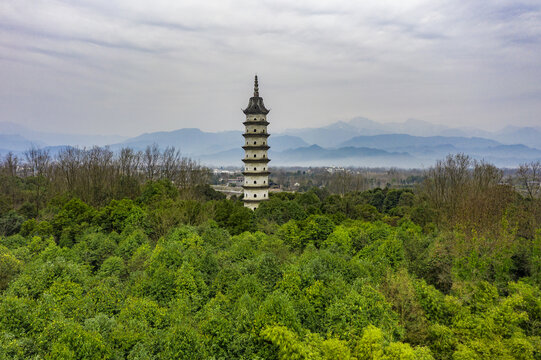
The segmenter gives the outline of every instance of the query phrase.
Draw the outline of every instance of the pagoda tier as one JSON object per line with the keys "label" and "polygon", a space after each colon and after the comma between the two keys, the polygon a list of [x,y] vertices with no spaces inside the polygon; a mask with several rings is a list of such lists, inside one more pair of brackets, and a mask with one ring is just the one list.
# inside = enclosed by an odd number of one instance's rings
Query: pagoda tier
{"label": "pagoda tier", "polygon": [[[254,209],[258,207],[259,203],[263,200],[259,199],[248,199],[244,198],[243,201],[245,203],[251,203],[255,205],[257,205]],[[244,205],[247,207],[251,207],[252,206],[248,206]]]}
{"label": "pagoda tier", "polygon": [[271,135],[267,133],[243,133],[242,136],[247,137],[262,137],[267,138]]}
{"label": "pagoda tier", "polygon": [[270,146],[266,145],[246,145],[241,147],[245,150],[266,150],[270,149]]}
{"label": "pagoda tier", "polygon": [[245,158],[241,160],[245,163],[262,163],[266,164],[271,161],[270,159],[266,158]]}
{"label": "pagoda tier", "polygon": [[251,120],[243,122],[243,125],[264,125],[266,126],[270,124],[270,123],[264,120]]}
{"label": "pagoda tier", "polygon": [[242,174],[246,176],[266,176],[270,175],[270,172],[268,171],[256,171],[252,172],[248,171],[243,171]]}
{"label": "pagoda tier", "polygon": [[245,185],[241,186],[245,189],[268,189],[269,187],[268,183],[267,185],[251,186]]}

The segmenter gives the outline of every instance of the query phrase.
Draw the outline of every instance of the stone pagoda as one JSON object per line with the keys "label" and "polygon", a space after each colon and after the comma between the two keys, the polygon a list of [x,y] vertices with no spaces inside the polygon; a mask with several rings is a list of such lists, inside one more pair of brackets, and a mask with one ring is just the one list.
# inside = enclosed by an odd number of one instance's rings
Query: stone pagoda
{"label": "stone pagoda", "polygon": [[269,182],[268,177],[270,173],[268,167],[269,159],[267,153],[269,146],[267,141],[270,134],[267,131],[268,123],[265,116],[270,112],[264,106],[263,99],[259,96],[258,83],[258,79],[256,74],[254,85],[254,95],[250,98],[248,106],[243,111],[246,116],[244,137],[246,142],[243,147],[245,154],[243,161],[245,166],[243,171],[244,179],[244,205],[252,210],[256,209],[261,201],[268,200],[268,196]]}

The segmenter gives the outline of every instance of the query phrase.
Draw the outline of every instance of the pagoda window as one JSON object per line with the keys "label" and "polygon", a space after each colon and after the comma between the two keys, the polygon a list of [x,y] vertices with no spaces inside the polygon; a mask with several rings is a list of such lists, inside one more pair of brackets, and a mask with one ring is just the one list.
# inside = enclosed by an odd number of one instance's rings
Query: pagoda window
{"label": "pagoda window", "polygon": [[257,181],[254,180],[254,184],[257,184]]}
{"label": "pagoda window", "polygon": [[254,198],[258,197],[257,196],[257,194],[254,194]]}
{"label": "pagoda window", "polygon": [[256,141],[254,141],[254,145],[256,145]]}
{"label": "pagoda window", "polygon": [[257,132],[256,128],[255,130],[254,128],[254,132]]}
{"label": "pagoda window", "polygon": [[256,171],[256,167],[254,167],[254,171]]}
{"label": "pagoda window", "polygon": [[254,158],[256,158],[256,154],[254,154]]}

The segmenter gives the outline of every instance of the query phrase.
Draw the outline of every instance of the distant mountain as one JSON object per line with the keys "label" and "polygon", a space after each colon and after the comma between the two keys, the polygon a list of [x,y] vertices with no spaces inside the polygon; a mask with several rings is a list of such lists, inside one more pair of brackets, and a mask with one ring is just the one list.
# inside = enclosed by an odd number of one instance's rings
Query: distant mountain
{"label": "distant mountain", "polygon": [[483,147],[488,147],[502,145],[496,141],[482,138],[472,137],[474,138],[458,137],[428,136],[430,137],[415,136],[404,134],[389,134],[387,135],[361,136],[354,137],[340,145],[342,147],[350,146],[361,147],[368,147],[382,149],[388,149],[396,151],[404,151],[413,148],[440,147],[451,147],[454,149],[469,149]]}
{"label": "distant mountain", "polygon": [[541,150],[533,148],[528,147],[520,144],[521,145],[501,145],[493,147],[474,149],[469,150],[469,154],[476,156],[496,157],[500,159],[521,159],[522,162],[530,161],[541,160]]}
{"label": "distant mountain", "polygon": [[[446,126],[415,119],[409,119],[403,122],[381,123],[362,117],[358,117],[346,122],[340,121],[321,128],[289,129],[283,132],[285,134],[294,134],[301,137],[309,143],[332,147],[337,146],[343,142],[348,140],[352,137],[360,135],[367,135],[365,136],[388,134],[404,134],[416,136],[441,136],[446,134],[450,136],[474,136],[468,134],[468,130],[453,129]],[[476,130],[474,132],[481,132]]]}
{"label": "distant mountain", "polygon": [[0,148],[4,149],[6,153],[10,151],[15,152],[25,151],[32,147],[32,145],[39,147],[45,146],[44,142],[33,142],[27,139],[22,136],[17,134],[11,135],[0,134]]}
{"label": "distant mountain", "polygon": [[451,127],[438,124],[433,124],[419,119],[409,119],[403,122],[380,123],[363,117],[358,117],[347,121],[340,121],[321,128],[287,129],[282,133],[295,135],[300,137],[310,144],[317,144],[326,147],[335,147],[340,145],[353,137],[362,135],[367,136],[389,134],[401,134],[426,137],[438,136],[451,137],[481,138],[494,140],[500,143],[509,145],[522,144],[536,148],[541,148],[541,127],[522,127],[510,126],[498,131],[488,131],[471,127]]}
{"label": "distant mountain", "polygon": [[[521,145],[504,145],[494,140],[476,137],[415,136],[404,134],[383,134],[385,135],[356,136],[332,148],[318,145],[304,146],[287,149],[270,148],[269,155],[271,166],[298,165],[307,166],[330,166],[397,167],[406,168],[431,166],[436,161],[443,158],[449,154],[464,153],[475,159],[488,161],[502,167],[514,167],[521,163],[541,159],[541,150]],[[242,149],[238,145],[225,151],[208,154],[198,157],[204,164],[221,166],[226,165],[238,165],[243,155]],[[334,129],[339,129],[342,124],[338,124]]]}
{"label": "distant mountain", "polygon": [[[453,128],[414,119],[392,123],[379,123],[366,118],[359,117],[348,121],[341,121],[319,128],[291,129],[269,136],[271,166],[292,165],[317,166],[428,167],[449,154],[465,153],[479,160],[483,159],[502,167],[514,167],[522,163],[541,159],[541,128],[508,127],[498,132],[490,132],[473,128]],[[206,132],[196,128],[186,128],[173,131],[146,133],[136,137],[107,142],[114,151],[126,146],[143,151],[148,145],[156,144],[162,148],[173,146],[180,150],[182,154],[198,160],[207,165],[242,165],[243,151],[241,147],[244,142],[241,131]],[[19,155],[33,145],[45,147],[54,155],[65,146],[80,146],[103,145],[106,137],[101,137],[97,140],[94,136],[46,133],[36,132],[12,123],[0,123],[0,155],[12,150]]]}
{"label": "distant mountain", "polygon": [[[444,132],[449,130],[449,127],[443,125],[437,124],[433,124],[422,120],[414,119],[408,119],[403,122],[398,122],[386,123],[380,124],[382,130],[381,134],[388,133],[395,133],[412,135],[419,136],[436,136],[440,135]],[[354,118],[351,122],[355,122]],[[462,134],[461,136],[466,134]]]}
{"label": "distant mountain", "polygon": [[[163,132],[147,133],[112,146],[113,150],[126,146],[131,147],[137,150],[144,150],[148,145],[157,144],[162,148],[173,146],[178,149],[185,155],[196,157],[202,155],[219,153],[234,148],[240,148],[244,141],[241,131],[229,131],[213,133],[211,132],[205,132],[195,128],[186,128],[168,132]],[[279,151],[308,145],[305,141],[298,137],[289,135],[271,135],[268,140],[269,144],[274,150]]]}
{"label": "distant mountain", "polygon": [[317,128],[295,129],[287,130],[280,135],[287,135],[299,137],[309,144],[317,144],[324,147],[334,147],[356,135],[361,135],[361,130],[345,122],[338,122],[328,126]]}
{"label": "distant mountain", "polygon": [[157,144],[163,148],[172,146],[178,149],[185,155],[195,155],[223,151],[242,144],[242,136],[240,131],[229,131],[214,133],[202,131],[196,128],[186,128],[168,132],[162,132],[146,133],[136,137],[128,139],[121,143],[113,145],[112,148],[131,147],[137,150],[144,150],[148,145]]}
{"label": "distant mountain", "polygon": [[495,133],[492,137],[505,144],[521,144],[526,145],[532,147],[541,148],[541,129],[536,128],[532,127],[521,127],[509,126]]}
{"label": "distant mountain", "polygon": [[[36,131],[15,123],[7,122],[0,122],[0,134],[5,135],[18,135],[23,137],[32,143],[42,146],[57,146],[66,145],[82,147],[90,147],[95,145],[102,146],[122,141],[127,138],[126,137],[115,135],[96,135],[78,134],[62,133],[44,132]],[[0,146],[4,148],[3,143],[0,143]]]}
{"label": "distant mountain", "polygon": [[[341,121],[319,128],[289,129],[283,132],[283,134],[290,134],[300,137],[310,144],[317,144],[324,147],[337,147],[353,137],[362,135],[367,136],[387,134],[404,134],[418,136],[435,136],[440,135],[445,132],[451,131],[451,129],[442,125],[432,124],[424,121],[413,119],[409,119],[404,122],[398,123],[379,123],[366,118],[358,117],[347,122]],[[456,131],[456,136],[467,136],[464,132],[460,131]]]}
{"label": "distant mountain", "polygon": [[383,150],[368,148],[345,147],[337,149],[326,149],[316,145],[310,145],[312,146],[293,149],[286,152],[287,159],[283,160],[292,161],[296,161],[309,158],[328,159],[336,159],[345,157],[360,156],[376,156],[399,155],[403,155],[405,154],[391,153]]}
{"label": "distant mountain", "polygon": [[274,151],[282,151],[302,147],[308,146],[309,144],[301,138],[296,136],[286,135],[271,135],[268,139],[269,144]]}
{"label": "distant mountain", "polygon": [[[242,164],[241,160],[244,155],[244,150],[238,146],[234,148],[215,153],[202,155],[195,157],[195,159],[205,165],[210,166],[235,166],[240,167]],[[272,156],[269,152],[269,158],[272,158]]]}
{"label": "distant mountain", "polygon": [[323,148],[317,145],[313,145],[309,147],[304,147],[274,154],[274,161],[279,164],[285,164],[308,163],[312,165],[366,166],[373,166],[367,164],[372,164],[376,162],[383,163],[387,163],[405,160],[411,162],[416,159],[406,153],[395,153],[373,148],[346,147],[335,149],[329,149]]}
{"label": "distant mountain", "polygon": [[[271,148],[269,152],[269,157],[271,160],[270,166],[290,166],[294,165],[309,166],[336,166],[385,167],[398,166],[399,163],[401,167],[420,167],[424,166],[422,161],[406,153],[394,153],[377,149],[348,147],[336,149],[329,149],[323,148],[317,145],[312,145],[307,147],[303,147],[281,151],[275,151]],[[237,166],[241,163],[244,153],[242,149],[238,147],[217,153],[200,156],[196,158],[204,164],[211,166]]]}
{"label": "distant mountain", "polygon": [[[41,146],[34,144],[36,143],[32,143],[27,147],[21,147],[17,149],[11,148],[0,148],[0,156],[4,156],[10,153],[22,159],[25,159],[25,152],[33,146],[37,146],[41,149],[47,151],[51,157],[55,157],[60,151],[65,149],[70,146],[59,145],[57,146]],[[2,140],[0,134],[0,145]]]}

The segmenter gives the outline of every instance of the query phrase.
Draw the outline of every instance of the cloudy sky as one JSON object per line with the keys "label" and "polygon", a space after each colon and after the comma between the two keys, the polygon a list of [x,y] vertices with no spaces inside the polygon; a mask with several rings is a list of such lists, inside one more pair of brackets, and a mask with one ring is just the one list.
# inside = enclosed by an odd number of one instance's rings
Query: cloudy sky
{"label": "cloudy sky", "polygon": [[242,129],[242,107],[246,106],[252,91],[254,73],[259,73],[261,94],[270,109],[271,130],[323,125],[360,116],[382,122],[401,121],[412,118],[453,126],[474,126],[486,129],[498,129],[508,125],[541,125],[541,1],[434,0],[313,1],[297,0],[221,0],[217,1],[189,0],[73,0],[69,1],[1,0],[0,8],[0,121],[9,121],[42,130],[84,133],[134,135],[145,132],[197,127],[207,130]]}

